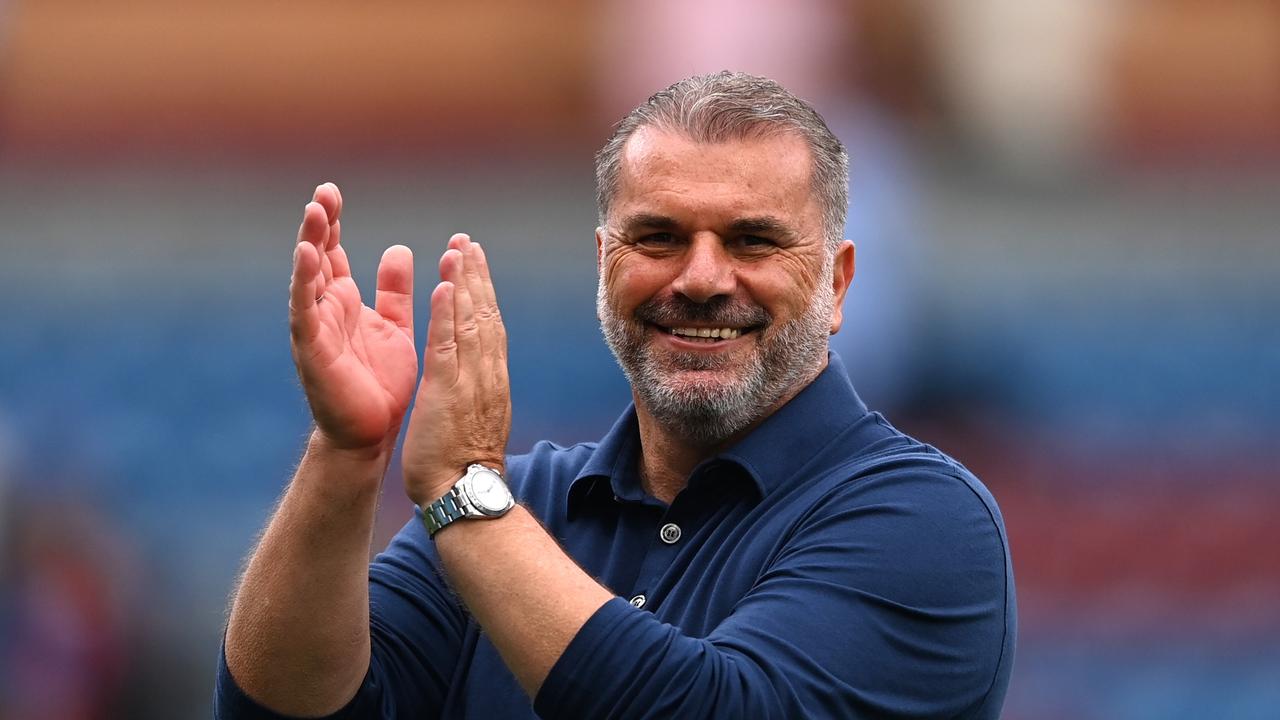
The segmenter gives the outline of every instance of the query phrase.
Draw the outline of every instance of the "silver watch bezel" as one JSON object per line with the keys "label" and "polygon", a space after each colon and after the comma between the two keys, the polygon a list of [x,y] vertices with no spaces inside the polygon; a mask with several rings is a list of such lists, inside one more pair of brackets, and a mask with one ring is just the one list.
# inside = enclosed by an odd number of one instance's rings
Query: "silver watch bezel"
{"label": "silver watch bezel", "polygon": [[[515,500],[500,471],[475,463],[468,466],[463,476],[440,498],[420,508],[424,524],[430,537],[434,537],[439,531],[459,520],[470,519],[492,520],[501,517],[516,506]],[[492,475],[505,495],[505,502],[502,508],[491,509],[479,502],[472,486],[475,477],[483,472]]]}
{"label": "silver watch bezel", "polygon": [[[503,516],[514,507],[514,499],[501,473],[494,469],[480,464],[473,464],[468,466],[466,474],[456,485],[467,504],[469,510],[481,516],[490,518]],[[492,508],[481,502],[474,486],[477,476],[484,474],[491,475],[505,495],[503,506]]]}

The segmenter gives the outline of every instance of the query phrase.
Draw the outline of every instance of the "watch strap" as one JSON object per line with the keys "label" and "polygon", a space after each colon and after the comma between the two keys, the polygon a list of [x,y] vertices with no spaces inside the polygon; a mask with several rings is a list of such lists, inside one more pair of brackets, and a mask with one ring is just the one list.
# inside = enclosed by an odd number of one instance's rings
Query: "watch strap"
{"label": "watch strap", "polygon": [[469,510],[459,488],[455,486],[437,500],[422,508],[423,512],[423,520],[430,537],[446,526],[469,515]]}

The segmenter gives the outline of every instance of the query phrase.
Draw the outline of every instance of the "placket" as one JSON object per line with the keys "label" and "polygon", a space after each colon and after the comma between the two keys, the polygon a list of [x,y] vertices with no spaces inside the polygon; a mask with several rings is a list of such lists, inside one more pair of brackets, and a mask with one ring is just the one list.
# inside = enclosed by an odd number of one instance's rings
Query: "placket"
{"label": "placket", "polygon": [[634,607],[651,610],[663,599],[652,594],[659,589],[659,584],[679,555],[696,536],[706,517],[704,493],[686,490],[677,496],[672,503],[646,528],[640,541],[644,543],[644,558],[628,599]]}

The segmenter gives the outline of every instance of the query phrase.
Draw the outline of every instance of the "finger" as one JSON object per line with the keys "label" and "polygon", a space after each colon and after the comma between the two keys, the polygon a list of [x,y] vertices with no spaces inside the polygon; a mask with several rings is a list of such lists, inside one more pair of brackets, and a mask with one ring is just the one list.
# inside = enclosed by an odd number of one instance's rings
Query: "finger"
{"label": "finger", "polygon": [[343,197],[340,188],[333,182],[326,183],[331,187],[337,200],[336,211],[330,219],[335,222],[340,219],[343,207]]}
{"label": "finger", "polygon": [[343,200],[340,190],[336,184],[331,182],[326,182],[317,188],[317,193],[325,198],[324,204],[329,222],[329,234],[325,248],[330,267],[329,277],[339,278],[351,276],[350,267],[345,251],[341,246],[341,224],[340,219],[343,207]]}
{"label": "finger", "polygon": [[316,298],[321,297],[327,288],[328,281],[331,275],[325,271],[329,264],[323,253],[324,246],[327,241],[328,226],[324,208],[319,202],[311,201],[304,208],[304,216],[298,232],[298,241],[310,244],[313,248],[319,261],[316,266],[317,279],[323,279],[315,286]]}
{"label": "finger", "polygon": [[317,186],[313,194],[313,200],[321,204],[325,211],[328,224],[332,225],[340,219],[342,208],[342,198],[338,187],[333,182],[326,182]]}
{"label": "finger", "polygon": [[495,350],[496,334],[493,325],[497,310],[485,301],[485,282],[479,270],[479,244],[472,242],[465,247],[463,273],[468,295],[472,303],[481,357],[487,359],[492,357]]}
{"label": "finger", "polygon": [[316,283],[319,276],[319,257],[313,245],[307,242],[299,242],[295,247],[290,287],[290,330],[296,342],[307,342],[316,336],[320,325],[319,311],[316,305],[317,290]]}
{"label": "finger", "polygon": [[330,215],[330,232],[328,240],[327,249],[332,250],[339,246],[341,234],[341,224],[340,220]]}
{"label": "finger", "polygon": [[[325,254],[331,269],[331,276],[334,278],[342,278],[351,276],[350,264],[344,248],[339,244],[333,244],[331,249],[327,250]],[[339,224],[335,223],[330,229],[330,237],[336,237],[339,231]]]}
{"label": "finger", "polygon": [[327,290],[334,277],[332,267],[332,263],[329,257],[329,253],[323,250],[324,245],[320,245],[320,272],[324,279],[324,288]]}
{"label": "finger", "polygon": [[413,259],[411,250],[403,245],[396,245],[389,248],[384,252],[378,268],[375,308],[379,314],[396,325],[411,338],[413,337]]}
{"label": "finger", "polygon": [[454,336],[457,344],[460,367],[477,367],[482,355],[473,301],[467,283],[465,271],[465,259],[462,252],[452,247],[442,255],[440,266],[441,278],[453,284]]}
{"label": "finger", "polygon": [[[329,241],[330,227],[326,210],[323,204],[313,199],[304,209],[304,217],[302,225],[299,231],[299,240],[304,240],[314,245],[320,256],[320,272],[324,277],[326,287],[328,282],[333,276],[331,263],[325,253]],[[316,194],[320,195],[321,188],[317,188]],[[323,292],[325,287],[321,287],[319,292]]]}
{"label": "finger", "polygon": [[299,241],[306,241],[317,247],[317,251],[322,251],[327,240],[329,225],[325,209],[321,203],[313,200],[304,206],[304,216],[299,231]]}
{"label": "finger", "polygon": [[427,344],[423,358],[424,381],[420,386],[420,392],[430,386],[436,386],[436,380],[449,387],[456,382],[459,368],[454,323],[454,286],[451,282],[441,281],[431,294],[431,310],[427,333]]}
{"label": "finger", "polygon": [[484,306],[490,322],[493,335],[493,351],[497,353],[498,359],[505,361],[506,355],[506,341],[505,330],[496,296],[496,291],[493,284],[485,253],[480,243],[473,243],[476,255],[478,273],[481,279],[481,292],[476,301],[479,305]]}

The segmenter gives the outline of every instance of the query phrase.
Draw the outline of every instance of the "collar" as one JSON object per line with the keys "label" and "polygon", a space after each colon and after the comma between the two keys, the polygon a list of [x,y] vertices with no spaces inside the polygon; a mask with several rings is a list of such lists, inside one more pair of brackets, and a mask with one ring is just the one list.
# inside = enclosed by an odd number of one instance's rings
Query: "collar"
{"label": "collar", "polygon": [[[799,466],[797,458],[811,459],[854,422],[868,414],[868,409],[855,391],[838,354],[829,351],[827,366],[816,379],[734,446],[700,464],[691,474],[691,483],[697,481],[703,468],[716,463],[731,462],[743,470],[763,497],[775,490],[790,477]],[[584,503],[593,499],[613,499],[662,506],[656,499],[646,496],[641,486],[638,473],[640,445],[635,406],[631,404],[600,442],[571,485],[567,496],[569,518],[574,517]]]}
{"label": "collar", "polygon": [[607,501],[613,499],[632,502],[660,504],[656,499],[646,496],[641,485],[638,472],[640,444],[636,411],[632,402],[599,443],[570,486],[567,498],[567,513],[569,519],[573,519],[585,504],[592,501]]}
{"label": "collar", "polygon": [[827,366],[818,377],[787,403],[762,421],[759,426],[734,446],[703,463],[699,468],[717,460],[734,462],[746,471],[763,497],[775,490],[811,458],[816,456],[852,424],[868,414],[868,408],[858,396],[838,355],[829,351]]}

